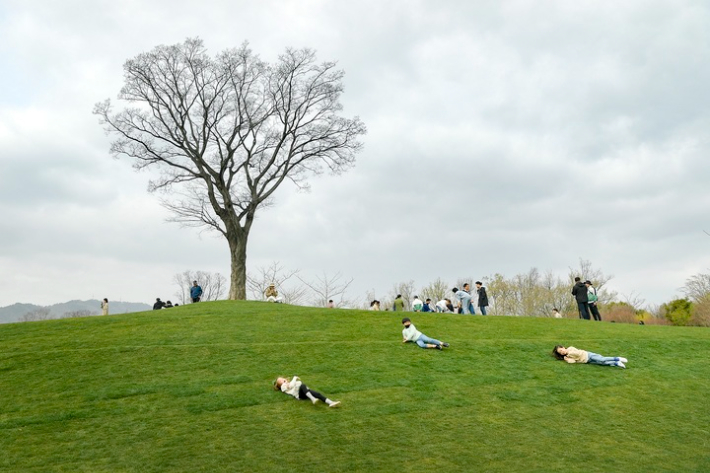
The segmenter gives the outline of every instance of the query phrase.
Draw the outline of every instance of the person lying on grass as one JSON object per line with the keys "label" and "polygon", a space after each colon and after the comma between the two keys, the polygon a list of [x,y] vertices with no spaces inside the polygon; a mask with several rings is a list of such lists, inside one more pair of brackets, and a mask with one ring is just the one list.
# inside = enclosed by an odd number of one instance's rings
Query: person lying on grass
{"label": "person lying on grass", "polygon": [[289,378],[279,377],[273,382],[274,389],[290,395],[299,400],[305,400],[309,399],[315,405],[319,400],[324,402],[331,408],[339,405],[340,401],[333,401],[327,398],[318,392],[312,390],[300,380],[299,376],[294,376],[289,382]]}
{"label": "person lying on grass", "polygon": [[628,360],[622,357],[606,357],[589,351],[581,350],[571,346],[569,347],[565,347],[561,345],[556,345],[552,353],[555,358],[559,360],[563,360],[569,363],[585,363],[602,365],[607,366],[615,366],[623,368],[626,368],[625,364]]}
{"label": "person lying on grass", "polygon": [[402,318],[402,324],[404,325],[403,334],[403,343],[414,342],[420,347],[425,349],[430,348],[435,348],[441,350],[445,347],[449,347],[448,343],[444,342],[428,337],[417,330],[408,317]]}

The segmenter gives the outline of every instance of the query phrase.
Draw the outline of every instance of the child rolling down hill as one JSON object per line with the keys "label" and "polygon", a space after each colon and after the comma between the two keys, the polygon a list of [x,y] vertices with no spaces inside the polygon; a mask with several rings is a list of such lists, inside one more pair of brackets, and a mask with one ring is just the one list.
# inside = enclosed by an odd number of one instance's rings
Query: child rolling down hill
{"label": "child rolling down hill", "polygon": [[408,317],[406,317],[401,320],[404,327],[402,332],[403,336],[403,343],[413,342],[422,348],[433,348],[441,350],[445,347],[449,347],[448,343],[444,342],[428,337],[417,330]]}
{"label": "child rolling down hill", "polygon": [[299,400],[311,400],[312,404],[316,404],[318,400],[325,402],[331,408],[339,405],[340,401],[333,401],[325,397],[321,394],[308,388],[300,379],[298,376],[294,376],[289,382],[289,378],[281,377],[277,378],[274,382],[274,389],[283,392],[292,396]]}
{"label": "child rolling down hill", "polygon": [[553,355],[556,359],[565,361],[569,363],[585,363],[602,365],[607,366],[615,366],[623,368],[626,368],[625,364],[628,360],[622,357],[605,357],[595,353],[578,349],[574,347],[565,347],[561,345],[557,345],[553,350]]}

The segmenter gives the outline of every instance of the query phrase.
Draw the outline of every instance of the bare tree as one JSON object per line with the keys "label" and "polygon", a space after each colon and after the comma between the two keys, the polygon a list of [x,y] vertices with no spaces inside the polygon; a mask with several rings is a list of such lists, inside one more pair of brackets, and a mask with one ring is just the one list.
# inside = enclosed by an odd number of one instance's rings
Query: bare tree
{"label": "bare tree", "polygon": [[86,317],[96,315],[90,310],[74,310],[76,311],[72,311],[66,312],[60,316],[61,319]]}
{"label": "bare tree", "polygon": [[435,303],[447,297],[450,293],[451,287],[445,282],[441,278],[437,278],[437,279],[421,289],[419,294],[423,299],[429,298]]}
{"label": "bare tree", "polygon": [[632,293],[626,294],[622,294],[621,296],[624,300],[628,306],[633,307],[634,310],[638,311],[643,308],[645,303],[645,299],[640,296],[639,294],[634,291],[630,292]]}
{"label": "bare tree", "polygon": [[260,300],[264,298],[264,290],[271,284],[275,285],[284,303],[291,304],[300,304],[308,293],[308,288],[302,284],[292,284],[300,271],[300,269],[290,270],[286,269],[280,262],[276,261],[270,264],[270,266],[257,268],[256,272],[247,275],[247,287],[250,294],[253,299]]}
{"label": "bare tree", "polygon": [[24,314],[19,320],[20,322],[37,321],[50,319],[52,318],[50,314],[50,308],[46,307],[40,307]]}
{"label": "bare tree", "polygon": [[246,43],[239,48],[225,50],[214,58],[208,55],[200,39],[187,39],[183,44],[159,46],[124,63],[124,85],[118,96],[130,105],[114,114],[109,100],[96,104],[95,111],[108,132],[117,136],[111,147],[111,155],[133,159],[135,169],[155,168],[161,172],[160,177],[149,184],[149,191],[175,191],[175,197],[161,203],[174,214],[171,220],[184,226],[201,227],[219,232],[228,242],[231,258],[231,267],[229,299],[246,299],[246,264],[247,241],[257,210],[271,203],[276,189],[287,179],[302,188],[307,188],[307,177],[327,169],[338,174],[351,167],[362,144],[357,139],[367,131],[359,118],[348,119],[340,116],[343,72],[332,62],[317,63],[315,53],[308,49],[287,49],[274,64],[267,64],[251,51]]}
{"label": "bare tree", "polygon": [[190,288],[193,284],[193,281],[197,281],[202,288],[203,292],[201,298],[202,301],[215,301],[223,298],[226,290],[227,279],[221,274],[217,272],[213,273],[202,271],[193,271],[187,270],[182,273],[175,274],[173,280],[179,289],[175,294],[176,300],[179,300],[182,305],[186,304],[190,302]]}
{"label": "bare tree", "polygon": [[314,305],[321,307],[326,307],[329,300],[333,300],[337,307],[342,307],[351,304],[345,298],[346,291],[349,286],[353,282],[354,278],[344,279],[340,272],[332,276],[328,276],[325,272],[322,277],[316,275],[316,281],[312,282],[307,281],[298,276],[296,277],[312,290],[314,294]]}
{"label": "bare tree", "polygon": [[710,274],[706,273],[698,273],[687,279],[681,290],[687,298],[697,303],[706,299],[710,296]]}
{"label": "bare tree", "polygon": [[590,261],[579,258],[579,268],[569,268],[568,276],[570,288],[574,283],[574,278],[578,276],[583,280],[590,280],[597,290],[597,295],[601,303],[606,302],[610,302],[616,299],[617,293],[609,290],[605,287],[608,282],[613,279],[613,275],[606,275],[599,269],[595,269]]}

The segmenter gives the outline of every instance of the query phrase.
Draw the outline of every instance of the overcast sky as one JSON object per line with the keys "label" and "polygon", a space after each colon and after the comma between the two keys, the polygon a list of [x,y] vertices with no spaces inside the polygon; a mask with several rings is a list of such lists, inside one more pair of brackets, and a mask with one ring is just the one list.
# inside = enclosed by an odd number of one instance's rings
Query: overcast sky
{"label": "overcast sky", "polygon": [[276,260],[310,278],[323,273],[354,277],[349,297],[358,300],[370,289],[383,298],[396,282],[414,280],[418,288],[439,277],[453,284],[461,276],[481,278],[497,272],[510,276],[536,267],[563,275],[582,258],[614,277],[608,287],[623,294],[638,294],[652,304],[671,299],[689,276],[710,269],[710,195],[710,6],[704,1],[576,1],[363,0],[353,1],[133,0],[0,0],[0,266],[3,276],[0,306],[21,302],[44,304],[91,298],[145,302],[174,296],[173,274],[189,269],[229,273],[228,247],[223,239],[165,222],[168,213],[146,189],[150,174],[133,172],[130,162],[109,157],[110,140],[91,111],[96,102],[116,97],[121,87],[123,62],[160,44],[173,44],[199,36],[212,55],[247,41],[262,58],[271,62],[287,47],[313,47],[321,60],[335,60],[345,72],[344,115],[361,117],[369,129],[355,168],[343,175],[313,177],[309,194],[284,186],[277,193],[275,206],[259,214],[250,238],[248,257],[250,271]]}

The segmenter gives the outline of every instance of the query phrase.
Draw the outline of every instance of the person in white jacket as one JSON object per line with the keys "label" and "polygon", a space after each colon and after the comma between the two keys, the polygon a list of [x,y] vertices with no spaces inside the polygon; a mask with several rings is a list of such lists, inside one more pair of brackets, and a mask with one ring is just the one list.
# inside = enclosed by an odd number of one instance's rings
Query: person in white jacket
{"label": "person in white jacket", "polygon": [[422,301],[419,297],[415,295],[412,304],[412,310],[415,312],[421,312],[424,305]]}
{"label": "person in white jacket", "polygon": [[416,343],[420,347],[425,349],[434,348],[441,350],[445,347],[449,347],[448,343],[444,342],[428,337],[417,330],[408,317],[405,317],[402,321],[404,328],[402,332],[403,336],[403,343],[412,342]]}
{"label": "person in white jacket", "polygon": [[340,401],[333,401],[327,398],[318,392],[312,390],[300,380],[299,376],[295,376],[290,380],[284,377],[279,377],[273,382],[274,389],[290,395],[299,400],[310,400],[315,405],[319,400],[326,403],[331,408],[339,405]]}

